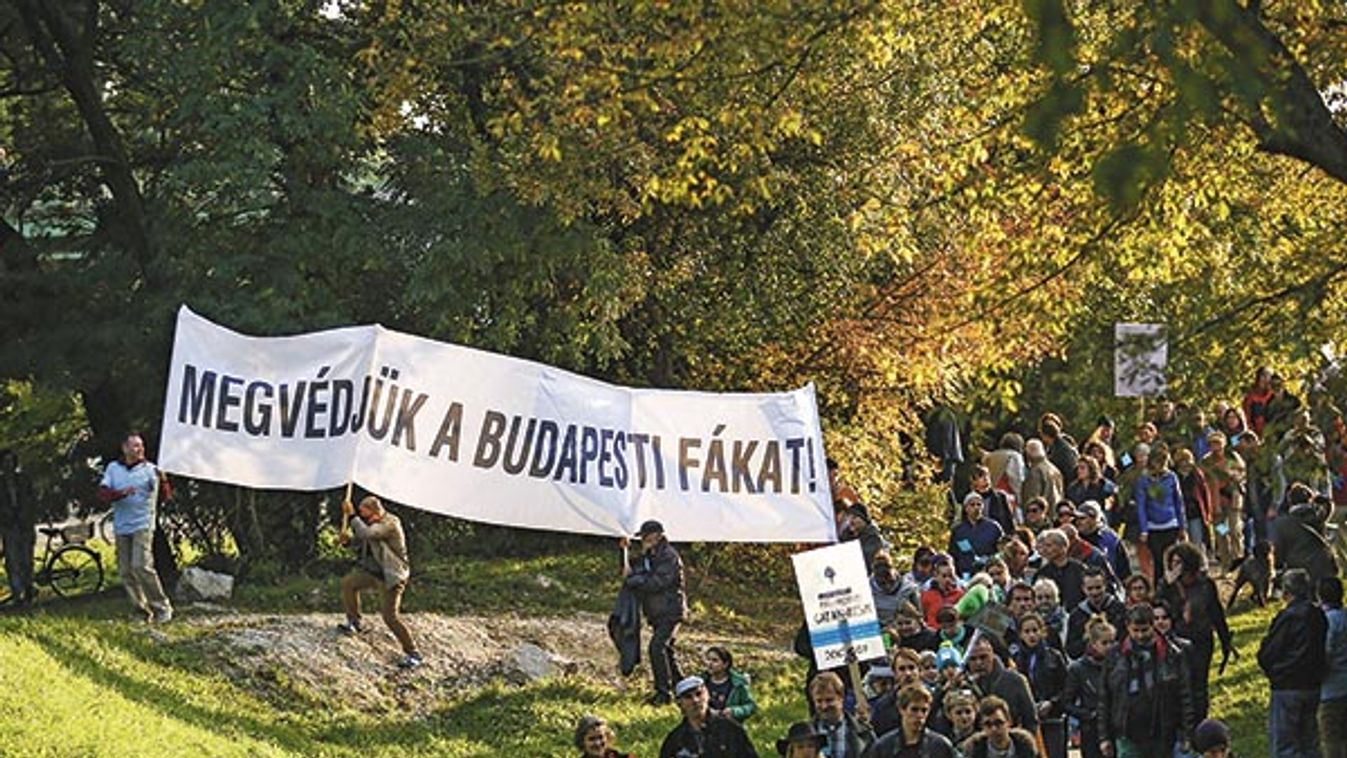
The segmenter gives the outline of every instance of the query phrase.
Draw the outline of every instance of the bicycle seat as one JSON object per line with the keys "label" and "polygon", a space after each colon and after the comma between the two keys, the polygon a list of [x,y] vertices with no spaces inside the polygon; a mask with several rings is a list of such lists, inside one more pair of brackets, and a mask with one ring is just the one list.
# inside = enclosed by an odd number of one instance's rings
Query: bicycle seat
{"label": "bicycle seat", "polygon": [[49,537],[54,537],[62,534],[62,529],[58,527],[45,526],[38,528],[39,533]]}

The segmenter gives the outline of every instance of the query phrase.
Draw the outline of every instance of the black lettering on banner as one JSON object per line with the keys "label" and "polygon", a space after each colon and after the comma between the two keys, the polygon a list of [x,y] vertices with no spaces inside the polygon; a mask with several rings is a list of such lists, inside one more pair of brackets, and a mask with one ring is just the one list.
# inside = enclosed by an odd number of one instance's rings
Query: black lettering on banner
{"label": "black lettering on banner", "polygon": [[452,462],[457,462],[459,445],[461,434],[463,407],[461,402],[454,402],[450,406],[443,419],[428,454],[431,457],[437,457],[442,448],[448,448],[448,459]]}
{"label": "black lettering on banner", "polygon": [[282,437],[293,438],[300,416],[300,411],[305,397],[306,381],[299,381],[292,390],[289,384],[284,383],[280,384],[279,400],[282,430]]}
{"label": "black lettering on banner", "polygon": [[482,426],[473,461],[473,466],[479,468],[490,468],[495,465],[501,451],[501,444],[500,439],[506,428],[506,420],[504,414],[494,410],[487,410],[484,415]]}
{"label": "black lettering on banner", "polygon": [[725,492],[727,488],[726,471],[724,456],[723,441],[718,437],[725,429],[725,424],[718,424],[714,429],[707,448],[707,452],[701,485],[701,492],[709,492],[711,484],[715,482],[718,486],[717,492]]}
{"label": "black lettering on banner", "polygon": [[684,492],[689,489],[688,473],[691,468],[699,466],[699,461],[692,457],[692,452],[701,446],[701,440],[696,438],[679,438],[679,457],[678,462],[680,487]]}
{"label": "black lettering on banner", "polygon": [[592,427],[586,426],[581,430],[580,455],[578,470],[580,484],[587,483],[588,464],[598,459],[600,443],[598,430]]}
{"label": "black lettering on banner", "polygon": [[415,452],[415,417],[430,396],[424,393],[415,394],[415,401],[412,401],[413,393],[411,389],[404,389],[390,444],[394,446],[398,445],[405,435],[406,443],[406,449]]}
{"label": "black lettering on banner", "polygon": [[388,435],[392,422],[392,416],[398,397],[398,388],[395,383],[389,386],[382,419],[376,423],[381,399],[384,389],[384,379],[395,382],[398,377],[398,371],[387,366],[381,366],[380,375],[375,381],[373,395],[370,402],[369,415],[367,426],[368,436],[377,441],[381,441]]}
{"label": "black lettering on banner", "polygon": [[628,482],[628,472],[625,453],[627,435],[621,431],[617,431],[614,436],[612,452],[616,467],[614,477],[615,486],[619,489],[626,489]]}
{"label": "black lettering on banner", "polygon": [[632,444],[636,465],[636,469],[637,477],[635,485],[638,489],[643,489],[647,487],[647,477],[645,453],[645,448],[650,439],[649,435],[642,433],[633,433],[628,436]]}
{"label": "black lettering on banner", "polygon": [[599,442],[598,473],[599,485],[606,488],[614,487],[614,478],[608,474],[608,466],[613,457],[612,447],[614,435],[614,431],[610,429],[602,429],[600,433]]}
{"label": "black lettering on banner", "polygon": [[732,448],[731,465],[731,492],[738,493],[742,490],[751,494],[757,492],[752,475],[749,468],[753,453],[758,444],[758,440],[735,440]]}
{"label": "black lettering on banner", "polygon": [[758,473],[757,488],[759,492],[767,492],[770,483],[772,492],[780,493],[782,484],[779,445],[778,440],[768,440],[764,445],[763,459]]}
{"label": "black lettering on banner", "polygon": [[528,474],[535,478],[548,478],[556,461],[559,430],[556,422],[544,419],[539,422],[539,430]]}
{"label": "black lettering on banner", "polygon": [[225,375],[220,378],[217,410],[215,424],[215,428],[221,431],[234,432],[239,431],[239,421],[230,415],[231,410],[241,408],[242,400],[240,392],[244,384],[244,379],[229,375]]}
{"label": "black lettering on banner", "polygon": [[197,379],[197,367],[191,364],[185,364],[178,419],[181,424],[189,424],[211,428],[211,414],[217,374],[213,371],[204,371],[198,384]]}
{"label": "black lettering on banner", "polygon": [[502,467],[508,474],[516,475],[524,471],[528,462],[529,454],[538,420],[532,417],[528,419],[523,439],[519,440],[519,431],[522,421],[521,417],[516,415],[512,418],[506,442],[504,456],[502,462]]}
{"label": "black lettering on banner", "polygon": [[[245,393],[244,408],[244,427],[248,434],[256,436],[269,436],[272,416],[272,407],[271,403],[274,393],[272,386],[264,381],[254,381],[249,384]],[[259,394],[263,397],[264,401],[258,399]]]}
{"label": "black lettering on banner", "polygon": [[328,436],[334,438],[344,435],[352,421],[351,414],[354,401],[354,385],[352,381],[347,379],[335,379],[332,383],[332,401],[329,416]]}
{"label": "black lettering on banner", "polygon": [[790,492],[797,495],[800,491],[801,468],[800,461],[800,457],[801,450],[804,446],[805,439],[799,438],[791,438],[786,440],[785,445],[790,454],[791,465],[790,474]]}
{"label": "black lettering on banner", "polygon": [[577,452],[576,427],[568,424],[560,446],[560,454],[555,471],[552,476],[554,481],[561,481],[565,472],[569,469],[568,481],[573,484],[577,482],[578,477],[577,470]]}
{"label": "black lettering on banner", "polygon": [[319,370],[317,380],[309,383],[308,402],[304,434],[305,438],[312,439],[325,438],[327,431],[319,422],[319,416],[328,411],[328,403],[325,396],[330,392],[330,383],[325,378],[330,370],[331,366],[324,366]]}

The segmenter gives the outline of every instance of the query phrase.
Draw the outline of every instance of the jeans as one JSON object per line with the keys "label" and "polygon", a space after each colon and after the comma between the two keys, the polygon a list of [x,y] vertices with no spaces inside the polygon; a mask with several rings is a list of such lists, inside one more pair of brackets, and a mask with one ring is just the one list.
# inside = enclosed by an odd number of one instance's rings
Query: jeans
{"label": "jeans", "polygon": [[1214,636],[1210,632],[1206,635],[1192,640],[1188,655],[1191,690],[1195,717],[1194,723],[1198,723],[1207,718],[1210,706],[1209,681],[1211,663],[1214,653]]}
{"label": "jeans", "polygon": [[1162,740],[1152,740],[1145,742],[1139,742],[1123,737],[1118,737],[1115,741],[1115,758],[1172,758],[1173,746]]}
{"label": "jeans", "polygon": [[672,696],[674,684],[682,678],[676,659],[674,647],[676,640],[675,635],[680,622],[676,620],[663,620],[654,623],[652,635],[649,641],[648,652],[653,674],[655,694]]}
{"label": "jeans", "polygon": [[1319,704],[1319,690],[1272,690],[1269,718],[1271,752],[1278,758],[1320,758],[1317,722],[1317,712]]}
{"label": "jeans", "polygon": [[128,534],[118,534],[115,539],[119,573],[125,589],[134,607],[146,616],[172,613],[172,606],[164,591],[154,566],[153,551],[153,529],[148,528]]}
{"label": "jeans", "polygon": [[1152,566],[1152,581],[1158,585],[1165,572],[1163,563],[1165,550],[1180,540],[1180,536],[1183,532],[1182,528],[1176,527],[1171,529],[1153,531],[1148,534],[1147,545],[1149,547]]}

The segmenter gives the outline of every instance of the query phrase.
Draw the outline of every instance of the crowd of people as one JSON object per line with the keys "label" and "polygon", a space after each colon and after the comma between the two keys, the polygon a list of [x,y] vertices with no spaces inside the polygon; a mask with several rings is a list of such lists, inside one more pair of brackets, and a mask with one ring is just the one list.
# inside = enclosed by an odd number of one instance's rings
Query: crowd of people
{"label": "crowd of people", "polygon": [[[1231,730],[1210,716],[1209,681],[1238,653],[1225,613],[1246,583],[1260,606],[1279,594],[1285,603],[1260,644],[1258,662],[1273,691],[1268,706],[1270,751],[1277,756],[1347,756],[1347,614],[1342,610],[1339,566],[1347,501],[1347,428],[1333,404],[1317,397],[1308,405],[1292,395],[1279,377],[1264,368],[1240,404],[1216,403],[1210,410],[1162,400],[1125,442],[1111,419],[1103,416],[1080,444],[1056,414],[1043,414],[1031,439],[1009,430],[992,450],[941,465],[951,502],[948,542],[898,557],[861,499],[831,471],[840,540],[856,540],[871,572],[871,592],[890,652],[885,660],[862,662],[863,680],[815,667],[807,627],[796,636],[796,651],[809,662],[802,716],[776,744],[780,755],[840,758],[975,756],[1062,758],[1074,744],[1085,757],[1233,756]],[[755,709],[729,707],[729,693],[751,705],[746,677],[732,670],[728,651],[717,649],[700,676],[681,676],[673,644],[686,607],[681,562],[656,521],[641,528],[642,549],[627,563],[623,591],[652,612],[653,703],[675,701],[683,717],[661,746],[660,758],[757,756],[743,725]],[[576,729],[576,747],[591,758],[619,756],[605,722],[588,715]],[[1236,586],[1223,594],[1217,579]]]}
{"label": "crowd of people", "polygon": [[[859,661],[855,671],[817,670],[807,626],[801,626],[794,648],[809,664],[799,720],[775,743],[779,754],[796,758],[1064,757],[1073,743],[1085,757],[1231,756],[1231,731],[1210,717],[1209,679],[1238,653],[1225,614],[1246,584],[1260,606],[1279,592],[1285,603],[1261,642],[1257,662],[1270,683],[1269,738],[1274,756],[1347,756],[1347,625],[1339,573],[1347,512],[1347,425],[1330,400],[1299,401],[1271,371],[1261,370],[1242,403],[1203,408],[1162,401],[1125,444],[1111,419],[1103,416],[1079,444],[1058,415],[1044,413],[1030,439],[1008,430],[993,449],[940,465],[950,502],[948,541],[896,555],[868,506],[829,467],[839,540],[858,542],[889,654],[882,660]],[[675,703],[683,717],[662,742],[660,758],[738,758],[758,754],[743,724],[757,712],[748,678],[725,647],[708,648],[695,676],[680,670],[676,636],[688,613],[683,562],[658,521],[642,523],[634,543],[623,538],[622,589],[608,628],[628,672],[636,665],[642,622],[652,629],[646,650],[653,680],[652,705]],[[155,624],[170,622],[174,610],[154,571],[151,541],[156,504],[170,494],[168,481],[145,457],[141,436],[130,433],[102,479],[99,496],[112,507],[120,576],[138,617]],[[404,650],[398,665],[413,669],[424,661],[399,612],[410,569],[400,521],[372,496],[344,504],[341,537],[361,558],[341,584],[346,635],[362,632],[360,593],[378,590],[383,619]],[[612,730],[604,719],[586,715],[575,729],[575,747],[591,758],[618,758]],[[24,499],[13,456],[0,454],[1,500],[11,511]],[[8,573],[19,603],[32,597],[31,577],[12,569]],[[1233,591],[1223,598],[1216,577],[1233,579]]]}

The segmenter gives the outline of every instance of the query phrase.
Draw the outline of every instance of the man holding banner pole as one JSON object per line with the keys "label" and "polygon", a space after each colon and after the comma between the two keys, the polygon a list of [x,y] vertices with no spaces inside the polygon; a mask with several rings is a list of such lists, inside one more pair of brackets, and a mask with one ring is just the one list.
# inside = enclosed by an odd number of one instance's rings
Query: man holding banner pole
{"label": "man holding banner pole", "polygon": [[423,659],[400,615],[400,602],[410,576],[410,569],[404,532],[397,516],[387,512],[379,498],[371,495],[362,500],[357,511],[348,498],[342,501],[343,523],[348,523],[353,534],[342,532],[339,538],[344,545],[354,541],[359,563],[341,580],[341,596],[347,620],[338,626],[339,632],[352,636],[362,631],[359,592],[376,588],[381,592],[381,616],[401,645],[404,655],[397,664],[402,668],[414,668],[422,665]]}
{"label": "man holding banner pole", "polygon": [[[640,595],[642,612],[653,630],[648,649],[654,683],[654,691],[648,702],[657,705],[673,702],[673,684],[682,679],[675,655],[675,633],[686,615],[686,596],[684,590],[684,570],[680,556],[668,542],[661,522],[647,519],[641,526],[636,536],[640,539],[641,551],[623,567],[624,586]],[[623,537],[619,544],[626,550],[628,541]]]}

